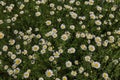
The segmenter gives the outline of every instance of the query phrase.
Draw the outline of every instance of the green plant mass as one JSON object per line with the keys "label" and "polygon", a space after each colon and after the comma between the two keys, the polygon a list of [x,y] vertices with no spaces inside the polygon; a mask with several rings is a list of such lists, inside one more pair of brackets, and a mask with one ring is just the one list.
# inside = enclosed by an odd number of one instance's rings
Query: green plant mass
{"label": "green plant mass", "polygon": [[120,0],[0,0],[0,80],[119,80],[120,78]]}

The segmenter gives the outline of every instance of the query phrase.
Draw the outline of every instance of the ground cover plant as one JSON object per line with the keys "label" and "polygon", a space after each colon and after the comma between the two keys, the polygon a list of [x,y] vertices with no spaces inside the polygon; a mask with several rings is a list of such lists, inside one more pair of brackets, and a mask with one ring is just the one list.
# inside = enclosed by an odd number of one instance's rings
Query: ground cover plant
{"label": "ground cover plant", "polygon": [[120,0],[0,0],[0,80],[119,80],[120,78]]}

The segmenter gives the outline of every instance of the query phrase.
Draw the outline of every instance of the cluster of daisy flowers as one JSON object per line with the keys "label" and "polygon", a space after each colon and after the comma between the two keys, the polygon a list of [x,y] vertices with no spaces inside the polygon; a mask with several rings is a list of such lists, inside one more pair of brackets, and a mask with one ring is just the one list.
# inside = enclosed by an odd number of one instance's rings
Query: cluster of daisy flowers
{"label": "cluster of daisy flowers", "polygon": [[20,0],[12,1],[1,0],[0,3],[0,34],[0,79],[4,80],[8,79],[15,80],[13,79],[19,80],[23,79],[36,80],[82,80],[80,79],[87,80],[118,80],[120,76],[120,53],[119,55],[120,41],[120,1],[118,0]]}

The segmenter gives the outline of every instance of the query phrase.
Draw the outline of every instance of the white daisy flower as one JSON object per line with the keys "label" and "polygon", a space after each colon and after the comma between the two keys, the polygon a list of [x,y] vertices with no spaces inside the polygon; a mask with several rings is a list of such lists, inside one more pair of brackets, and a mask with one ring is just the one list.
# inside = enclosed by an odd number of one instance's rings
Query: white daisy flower
{"label": "white daisy flower", "polygon": [[94,50],[95,52],[95,47],[93,45],[89,45],[88,48],[89,50],[93,52]]}
{"label": "white daisy flower", "polygon": [[105,73],[105,71],[102,75],[103,78],[107,79],[108,77],[108,73]]}
{"label": "white daisy flower", "polygon": [[75,71],[71,71],[71,75],[73,76],[77,76],[77,72]]}
{"label": "white daisy flower", "polygon": [[18,65],[23,61],[19,58],[16,58],[14,61],[15,64]]}
{"label": "white daisy flower", "polygon": [[80,45],[81,49],[83,50],[87,50],[87,46],[85,44],[81,44],[83,45]]}
{"label": "white daisy flower", "polygon": [[29,78],[29,73],[27,72],[26,71],[23,75],[24,78]]}
{"label": "white daisy flower", "polygon": [[45,73],[46,76],[48,77],[52,77],[54,75],[52,70],[50,69],[48,69]]}
{"label": "white daisy flower", "polygon": [[37,12],[36,11],[35,16],[37,16],[37,17],[41,15],[41,12]]}
{"label": "white daisy flower", "polygon": [[3,51],[7,51],[8,50],[8,46],[6,45],[4,45],[2,49]]}
{"label": "white daisy flower", "polygon": [[72,62],[71,61],[67,61],[65,64],[67,68],[68,66],[68,68],[72,66]]}
{"label": "white daisy flower", "polygon": [[91,58],[90,56],[85,56],[85,61],[90,62]]}
{"label": "white daisy flower", "polygon": [[66,28],[65,24],[61,24],[60,27],[61,29],[65,29]]}
{"label": "white daisy flower", "polygon": [[3,39],[4,37],[4,33],[2,32],[0,32],[0,39]]}
{"label": "white daisy flower", "polygon": [[43,79],[45,78],[41,77],[37,80],[45,80]]}
{"label": "white daisy flower", "polygon": [[101,67],[99,66],[102,65],[98,62],[93,62],[91,63],[92,67],[93,67],[97,69]]}
{"label": "white daisy flower", "polygon": [[83,73],[84,72],[84,68],[82,67],[81,67],[78,69],[79,73]]}
{"label": "white daisy flower", "polygon": [[99,20],[96,20],[95,23],[95,24],[99,26],[103,23]]}
{"label": "white daisy flower", "polygon": [[64,41],[68,40],[68,35],[64,34],[61,36],[62,41],[63,40]]}
{"label": "white daisy flower", "polygon": [[68,80],[68,79],[65,75],[64,77],[63,75],[62,80]]}
{"label": "white daisy flower", "polygon": [[45,22],[47,26],[50,26],[51,25],[51,21],[49,20],[48,20]]}
{"label": "white daisy flower", "polygon": [[73,12],[68,13],[70,14],[73,19],[76,19],[78,17],[77,13]]}
{"label": "white daisy flower", "polygon": [[71,47],[72,48],[69,48],[67,52],[71,54],[74,53],[75,53],[76,49],[75,51],[75,48]]}
{"label": "white daisy flower", "polygon": [[38,45],[34,45],[32,48],[32,51],[38,51],[39,50],[39,46]]}

